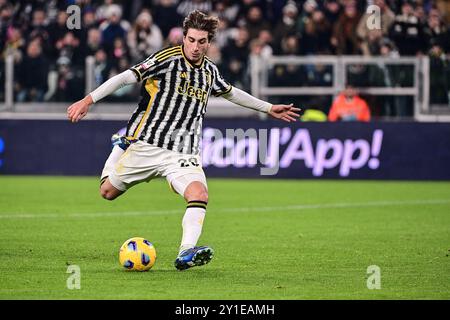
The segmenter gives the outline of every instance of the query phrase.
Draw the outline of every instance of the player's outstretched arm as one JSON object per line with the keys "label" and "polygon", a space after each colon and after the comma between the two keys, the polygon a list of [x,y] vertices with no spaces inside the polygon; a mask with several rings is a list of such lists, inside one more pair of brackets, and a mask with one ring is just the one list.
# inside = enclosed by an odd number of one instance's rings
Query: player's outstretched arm
{"label": "player's outstretched arm", "polygon": [[267,113],[273,117],[287,122],[296,121],[300,116],[299,112],[302,110],[293,106],[293,104],[285,105],[282,104],[278,105],[273,105],[269,103],[259,99],[233,86],[230,91],[221,96],[226,99],[243,107],[249,108],[255,110]]}
{"label": "player's outstretched arm", "polygon": [[83,99],[76,102],[69,107],[67,111],[68,119],[72,122],[77,122],[86,116],[90,105],[97,102],[115,91],[120,88],[126,85],[139,82],[138,81],[134,73],[130,70],[127,70],[111,78],[104,83],[99,87],[89,94]]}

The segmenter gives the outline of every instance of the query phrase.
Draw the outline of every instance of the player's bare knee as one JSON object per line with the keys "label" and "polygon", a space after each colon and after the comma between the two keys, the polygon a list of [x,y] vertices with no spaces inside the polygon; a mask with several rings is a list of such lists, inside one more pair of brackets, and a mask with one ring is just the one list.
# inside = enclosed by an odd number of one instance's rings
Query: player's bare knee
{"label": "player's bare knee", "polygon": [[109,190],[111,189],[101,187],[100,189],[100,193],[103,198],[107,200],[113,200],[119,196],[120,195],[113,191],[115,190]]}
{"label": "player's bare knee", "polygon": [[101,188],[100,189],[100,194],[102,197],[103,198],[107,200],[113,200],[111,196],[111,194],[108,190]]}
{"label": "player's bare knee", "polygon": [[206,187],[205,187],[203,183],[196,181],[194,181],[187,187],[184,196],[187,201],[192,201],[196,200],[199,201],[208,202],[208,191]]}

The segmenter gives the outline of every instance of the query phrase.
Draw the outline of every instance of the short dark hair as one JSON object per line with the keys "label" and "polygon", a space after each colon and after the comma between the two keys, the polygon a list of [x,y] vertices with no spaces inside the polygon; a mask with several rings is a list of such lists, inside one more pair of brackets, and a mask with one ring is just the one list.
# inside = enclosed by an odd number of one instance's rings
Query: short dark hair
{"label": "short dark hair", "polygon": [[200,12],[199,10],[195,10],[190,13],[184,20],[183,25],[183,33],[185,37],[189,29],[196,29],[208,32],[208,40],[211,41],[216,34],[218,28],[219,20],[218,18],[213,16],[209,16],[204,13]]}

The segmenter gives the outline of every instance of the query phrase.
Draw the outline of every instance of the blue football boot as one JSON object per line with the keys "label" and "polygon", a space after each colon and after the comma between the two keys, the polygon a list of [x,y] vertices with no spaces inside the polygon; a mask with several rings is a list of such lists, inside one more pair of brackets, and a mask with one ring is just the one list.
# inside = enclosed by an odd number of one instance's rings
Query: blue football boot
{"label": "blue football boot", "polygon": [[174,264],[176,269],[180,270],[184,270],[196,266],[200,266],[206,264],[210,262],[214,254],[214,250],[210,247],[206,246],[201,246],[199,247],[195,247],[185,250],[180,253],[176,259]]}

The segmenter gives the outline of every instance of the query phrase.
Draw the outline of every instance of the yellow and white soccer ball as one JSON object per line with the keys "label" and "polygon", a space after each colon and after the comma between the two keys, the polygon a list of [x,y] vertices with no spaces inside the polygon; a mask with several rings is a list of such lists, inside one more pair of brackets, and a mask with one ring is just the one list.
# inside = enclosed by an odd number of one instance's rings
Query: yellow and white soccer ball
{"label": "yellow and white soccer ball", "polygon": [[141,271],[147,271],[152,268],[156,260],[156,250],[152,243],[145,239],[140,237],[134,237],[124,242],[120,249],[119,256],[119,260],[121,265],[128,270]]}

